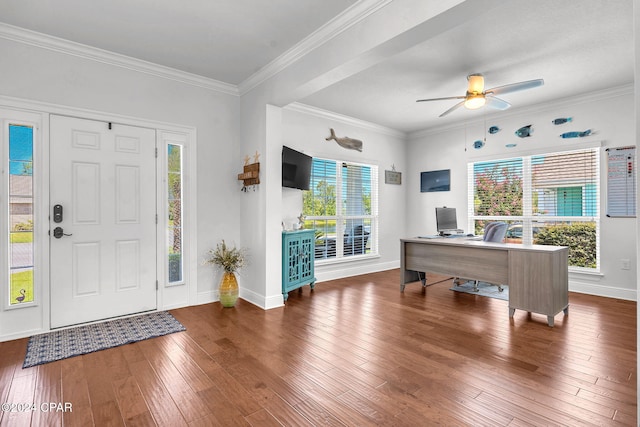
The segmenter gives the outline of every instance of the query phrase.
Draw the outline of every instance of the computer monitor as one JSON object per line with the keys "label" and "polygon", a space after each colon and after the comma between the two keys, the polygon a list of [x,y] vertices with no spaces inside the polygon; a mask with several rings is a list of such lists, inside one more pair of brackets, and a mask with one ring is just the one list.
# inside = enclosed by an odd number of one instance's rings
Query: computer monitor
{"label": "computer monitor", "polygon": [[442,233],[449,230],[457,230],[457,217],[455,208],[440,207],[436,207],[436,215],[437,229],[438,233]]}

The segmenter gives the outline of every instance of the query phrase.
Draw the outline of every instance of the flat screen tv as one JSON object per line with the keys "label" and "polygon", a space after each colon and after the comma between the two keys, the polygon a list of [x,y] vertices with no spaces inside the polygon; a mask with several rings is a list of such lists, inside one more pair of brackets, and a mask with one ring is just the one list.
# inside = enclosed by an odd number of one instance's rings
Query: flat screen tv
{"label": "flat screen tv", "polygon": [[312,163],[312,157],[292,149],[286,146],[283,146],[282,155],[282,187],[294,188],[304,190],[309,190],[310,184],[310,179]]}
{"label": "flat screen tv", "polygon": [[420,189],[421,192],[427,192],[450,191],[450,170],[438,170],[434,171],[429,171],[421,172]]}

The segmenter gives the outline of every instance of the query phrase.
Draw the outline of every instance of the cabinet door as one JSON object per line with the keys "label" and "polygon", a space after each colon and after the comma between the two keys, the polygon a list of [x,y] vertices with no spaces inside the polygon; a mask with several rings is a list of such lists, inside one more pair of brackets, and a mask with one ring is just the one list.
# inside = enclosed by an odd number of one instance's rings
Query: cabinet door
{"label": "cabinet door", "polygon": [[311,279],[314,274],[313,268],[314,264],[314,233],[305,233],[300,236],[300,248],[299,259],[300,277],[302,280]]}
{"label": "cabinet door", "polygon": [[301,240],[296,236],[285,236],[285,243],[284,252],[285,270],[284,272],[287,285],[301,281],[301,276],[300,259],[299,255],[301,250]]}

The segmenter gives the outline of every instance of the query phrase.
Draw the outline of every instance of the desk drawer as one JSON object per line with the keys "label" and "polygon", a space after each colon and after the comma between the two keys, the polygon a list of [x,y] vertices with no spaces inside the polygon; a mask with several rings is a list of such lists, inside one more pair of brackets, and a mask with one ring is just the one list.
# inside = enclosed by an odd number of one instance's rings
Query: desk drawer
{"label": "desk drawer", "polygon": [[508,250],[494,249],[478,246],[462,246],[425,244],[410,242],[405,242],[405,268],[409,270],[426,271],[458,277],[480,280],[498,284],[508,284]]}

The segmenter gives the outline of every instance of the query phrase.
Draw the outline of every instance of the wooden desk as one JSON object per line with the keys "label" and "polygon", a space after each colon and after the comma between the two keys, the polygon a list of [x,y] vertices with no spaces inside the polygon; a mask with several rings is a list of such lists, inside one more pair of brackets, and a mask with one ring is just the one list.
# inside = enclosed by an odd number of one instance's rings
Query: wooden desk
{"label": "wooden desk", "polygon": [[505,284],[509,286],[509,316],[513,317],[516,309],[547,315],[549,326],[553,326],[555,315],[562,311],[568,315],[568,248],[563,246],[529,245],[475,241],[463,237],[424,239],[419,238],[401,239],[401,266],[400,291],[404,291],[405,284],[420,280],[418,272],[430,272],[464,278],[475,279],[497,284]]}

